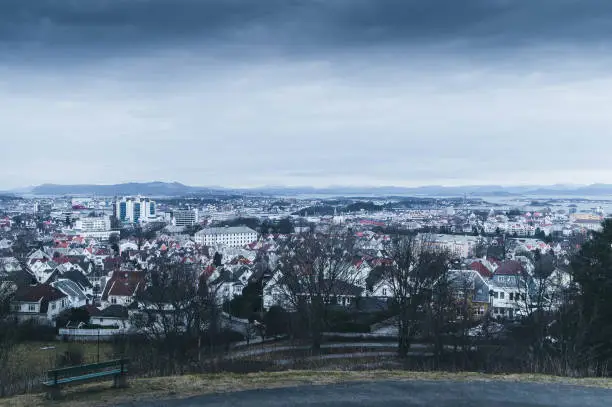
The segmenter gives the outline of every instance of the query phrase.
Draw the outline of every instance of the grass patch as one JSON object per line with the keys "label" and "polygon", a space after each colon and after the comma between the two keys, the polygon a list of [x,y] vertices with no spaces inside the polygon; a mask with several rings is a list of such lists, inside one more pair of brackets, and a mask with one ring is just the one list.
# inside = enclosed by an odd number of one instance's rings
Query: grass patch
{"label": "grass patch", "polygon": [[[84,363],[93,363],[97,362],[98,350],[98,346],[96,342],[89,342],[85,343],[52,341],[53,342],[26,342],[18,344],[11,351],[8,367],[14,369],[26,369],[30,371],[37,370],[45,371],[54,368],[58,357],[64,353],[69,347],[74,348],[79,348],[83,351]],[[109,343],[101,342],[99,348],[100,360],[103,361],[112,358],[112,347]]]}
{"label": "grass patch", "polygon": [[442,380],[465,381],[498,381],[551,383],[612,388],[612,379],[576,379],[539,375],[491,375],[476,373],[418,372],[410,372],[398,370],[351,371],[330,370],[267,372],[247,374],[209,374],[154,378],[147,378],[131,380],[131,388],[118,390],[110,389],[110,382],[90,384],[66,388],[64,392],[65,398],[60,401],[47,401],[42,394],[20,396],[0,400],[0,406],[28,407],[33,406],[60,406],[76,407],[96,405],[109,405],[137,400],[144,404],[148,400],[154,400],[189,397],[195,395],[232,392],[254,389],[289,387],[301,385],[319,385],[348,382],[380,380]]}

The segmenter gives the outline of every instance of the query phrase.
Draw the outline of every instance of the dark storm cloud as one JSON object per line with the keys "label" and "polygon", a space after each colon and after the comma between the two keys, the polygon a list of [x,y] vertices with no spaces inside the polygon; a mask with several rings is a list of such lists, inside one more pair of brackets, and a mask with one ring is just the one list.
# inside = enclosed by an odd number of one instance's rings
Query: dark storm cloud
{"label": "dark storm cloud", "polygon": [[199,185],[251,186],[269,184],[302,185],[409,185],[451,183],[575,183],[608,182],[612,175],[612,164],[606,155],[612,148],[612,71],[612,0],[0,0],[0,128],[5,156],[0,163],[0,188],[43,183],[107,183],[161,179]]}
{"label": "dark storm cloud", "polygon": [[153,48],[194,42],[204,44],[242,43],[280,48],[284,52],[298,52],[309,49],[323,51],[336,48],[401,44],[418,45],[451,43],[466,46],[502,47],[542,43],[608,43],[612,35],[612,1],[605,0],[314,0],[0,0],[0,43],[7,51],[30,45],[43,52],[53,52],[54,48],[92,49],[106,47],[109,51],[133,48]]}

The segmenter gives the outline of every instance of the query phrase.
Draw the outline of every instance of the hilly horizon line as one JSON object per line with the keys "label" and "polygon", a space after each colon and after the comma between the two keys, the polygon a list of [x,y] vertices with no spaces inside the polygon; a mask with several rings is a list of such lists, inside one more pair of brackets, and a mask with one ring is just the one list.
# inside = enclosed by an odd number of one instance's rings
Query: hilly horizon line
{"label": "hilly horizon line", "polygon": [[150,182],[127,182],[115,184],[62,184],[46,183],[35,186],[11,190],[6,192],[20,194],[47,195],[95,194],[104,195],[185,195],[206,192],[217,192],[221,193],[236,192],[252,192],[266,194],[294,193],[292,194],[309,193],[342,194],[375,193],[383,195],[416,193],[437,195],[450,194],[488,194],[505,195],[540,194],[546,195],[567,193],[574,194],[612,195],[612,184],[597,183],[589,184],[563,184],[539,185],[511,185],[477,184],[456,186],[434,185],[424,185],[411,187],[390,185],[376,186],[333,185],[324,187],[279,185],[270,185],[251,187],[193,186],[177,182],[152,181]]}
{"label": "hilly horizon line", "polygon": [[454,185],[436,184],[424,184],[413,186],[406,186],[390,184],[380,185],[382,186],[362,185],[338,184],[318,187],[310,185],[272,184],[250,187],[225,187],[217,185],[191,185],[177,181],[161,181],[156,180],[152,181],[130,181],[114,183],[49,183],[49,182],[17,189],[44,187],[42,186],[99,186],[103,187],[108,186],[133,185],[152,185],[156,184],[163,185],[175,185],[196,188],[215,188],[238,189],[277,188],[313,188],[320,189],[340,187],[369,188],[391,187],[400,188],[413,188],[436,187],[454,188],[465,187],[490,187],[509,188],[550,187],[578,187],[602,185],[612,186],[612,183],[589,183],[585,184],[573,183],[533,184],[510,184],[506,185],[496,184],[481,184],[477,183],[471,184]]}

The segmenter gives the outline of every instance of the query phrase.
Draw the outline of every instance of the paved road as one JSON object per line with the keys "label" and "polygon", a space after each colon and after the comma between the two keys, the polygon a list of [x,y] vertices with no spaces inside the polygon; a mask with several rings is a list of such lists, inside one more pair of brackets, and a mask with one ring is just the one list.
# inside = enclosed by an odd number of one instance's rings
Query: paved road
{"label": "paved road", "polygon": [[290,406],[333,407],[351,406],[398,407],[430,406],[439,407],[466,407],[471,406],[484,407],[488,406],[503,407],[567,407],[612,406],[612,390],[553,384],[490,382],[404,381],[380,381],[364,383],[352,383],[322,386],[303,386],[291,388],[247,391],[220,395],[197,396],[190,399],[128,404],[137,407],[151,406],[188,407],[242,407],[265,406],[269,407]]}

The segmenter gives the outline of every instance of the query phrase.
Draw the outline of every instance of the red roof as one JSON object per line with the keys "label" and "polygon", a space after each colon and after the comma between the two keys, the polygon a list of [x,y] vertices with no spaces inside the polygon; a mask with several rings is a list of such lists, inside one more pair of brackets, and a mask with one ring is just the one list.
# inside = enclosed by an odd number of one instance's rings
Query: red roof
{"label": "red roof", "polygon": [[523,267],[521,263],[515,260],[509,260],[503,262],[500,266],[495,272],[494,275],[520,275],[524,273]]}
{"label": "red roof", "polygon": [[144,272],[136,271],[115,271],[110,280],[106,283],[102,297],[103,300],[107,300],[109,295],[118,296],[133,296],[143,286],[144,280]]}
{"label": "red roof", "polygon": [[493,276],[493,273],[485,266],[480,262],[478,261],[474,261],[474,262],[470,264],[470,268],[476,271],[483,277],[489,278]]}

